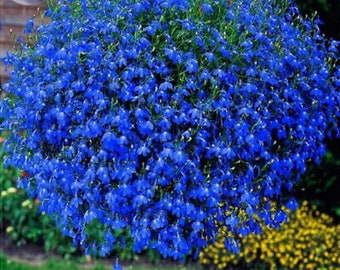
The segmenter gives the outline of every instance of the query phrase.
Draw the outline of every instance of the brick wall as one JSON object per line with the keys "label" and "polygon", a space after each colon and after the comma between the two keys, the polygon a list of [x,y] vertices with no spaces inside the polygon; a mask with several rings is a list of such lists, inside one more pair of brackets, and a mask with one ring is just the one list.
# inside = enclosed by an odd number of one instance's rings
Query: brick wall
{"label": "brick wall", "polygon": [[[0,0],[0,57],[5,56],[7,51],[11,51],[13,48],[15,39],[11,33],[15,33],[19,37],[22,33],[23,28],[28,19],[38,13],[39,9],[41,13],[45,9],[45,5],[43,1],[35,0]],[[5,71],[4,67],[0,62],[0,84],[8,80],[8,71]]]}

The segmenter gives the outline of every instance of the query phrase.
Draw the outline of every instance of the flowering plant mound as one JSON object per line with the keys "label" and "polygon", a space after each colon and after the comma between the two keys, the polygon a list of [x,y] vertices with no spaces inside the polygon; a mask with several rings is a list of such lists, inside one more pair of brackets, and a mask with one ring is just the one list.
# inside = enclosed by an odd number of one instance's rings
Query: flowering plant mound
{"label": "flowering plant mound", "polygon": [[[237,236],[262,232],[256,213],[267,225],[276,227],[287,218],[283,210],[270,210],[270,200],[295,208],[294,200],[284,197],[305,170],[306,162],[310,160],[318,161],[324,152],[324,139],[328,130],[338,131],[336,118],[339,114],[339,68],[335,63],[337,50],[335,42],[325,42],[316,23],[301,18],[293,3],[289,1],[240,0],[236,1],[191,0],[95,0],[63,0],[49,10],[50,23],[35,28],[30,22],[27,31],[35,42],[23,43],[20,51],[5,58],[3,62],[15,68],[5,90],[16,98],[1,100],[2,128],[11,131],[5,145],[9,156],[6,162],[28,172],[29,176],[21,179],[20,184],[41,201],[42,210],[54,216],[64,232],[89,251],[96,250],[104,255],[110,252],[115,241],[114,230],[129,230],[137,252],[146,247],[158,249],[163,255],[178,259],[205,246],[217,238],[219,224],[224,224],[232,234],[224,242],[228,249],[238,252]],[[102,238],[92,242],[87,232],[95,227],[103,231]]]}

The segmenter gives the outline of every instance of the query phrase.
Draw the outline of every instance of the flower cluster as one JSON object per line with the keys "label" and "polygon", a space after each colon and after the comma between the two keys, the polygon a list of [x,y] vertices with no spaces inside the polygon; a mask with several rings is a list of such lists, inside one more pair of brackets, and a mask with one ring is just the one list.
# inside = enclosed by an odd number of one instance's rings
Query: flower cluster
{"label": "flower cluster", "polygon": [[273,229],[263,226],[264,232],[260,235],[250,235],[243,238],[241,242],[241,251],[238,255],[232,254],[225,249],[223,242],[225,232],[222,230],[216,243],[207,247],[199,254],[200,262],[209,266],[213,265],[218,269],[225,269],[229,266],[234,265],[240,265],[243,261],[249,265],[260,262],[267,264],[272,270],[284,268],[285,269],[339,269],[340,265],[340,260],[338,256],[340,249],[340,234],[339,236],[340,225],[334,225],[331,217],[318,211],[315,207],[310,207],[305,200],[295,213],[291,213],[289,220],[286,224],[282,225],[280,229]]}
{"label": "flower cluster", "polygon": [[[295,201],[285,196],[305,170],[307,160],[318,161],[324,152],[324,139],[328,131],[338,131],[337,122],[339,103],[339,68],[336,64],[336,42],[325,42],[316,23],[302,19],[292,1],[244,0],[233,1],[217,0],[120,0],[61,0],[47,12],[50,22],[38,27],[29,26],[36,42],[22,45],[20,51],[5,58],[4,62],[14,68],[10,81],[4,89],[15,97],[1,101],[0,115],[3,119],[2,128],[11,131],[5,145],[9,155],[6,162],[26,171],[30,176],[21,179],[20,184],[41,202],[42,210],[54,216],[64,232],[89,251],[96,250],[104,255],[110,252],[115,241],[114,230],[128,230],[131,234],[136,252],[148,247],[157,249],[165,256],[180,259],[186,254],[197,252],[217,237],[220,223],[224,224],[231,233],[224,245],[235,253],[239,250],[237,236],[262,232],[256,213],[267,226],[277,227],[286,220],[286,213],[280,209],[271,211],[270,200],[295,208]],[[104,236],[100,241],[90,241],[87,230],[98,225]]]}

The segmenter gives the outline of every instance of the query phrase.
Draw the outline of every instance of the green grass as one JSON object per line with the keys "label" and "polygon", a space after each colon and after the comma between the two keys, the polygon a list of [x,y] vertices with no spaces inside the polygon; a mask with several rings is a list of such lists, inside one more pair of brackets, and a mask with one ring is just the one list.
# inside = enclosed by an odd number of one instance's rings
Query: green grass
{"label": "green grass", "polygon": [[[69,261],[53,259],[45,261],[42,266],[32,265],[25,263],[12,260],[7,258],[2,254],[0,254],[0,269],[3,270],[61,270],[59,269],[66,270],[111,270],[112,268],[106,264],[98,263],[94,263],[94,265],[90,267],[79,264],[73,261]],[[169,266],[165,267],[161,266],[155,266],[138,265],[134,266],[125,266],[123,270],[194,270],[184,266]]]}
{"label": "green grass", "polygon": [[[5,257],[5,256],[1,255],[0,258],[0,269],[3,270],[55,270],[59,269],[68,270],[74,269],[72,270],[82,270],[85,268],[81,268],[73,262],[68,262],[53,260],[46,261],[42,266],[32,265],[21,262],[14,261]],[[96,266],[95,270],[106,270],[104,267],[98,268]]]}

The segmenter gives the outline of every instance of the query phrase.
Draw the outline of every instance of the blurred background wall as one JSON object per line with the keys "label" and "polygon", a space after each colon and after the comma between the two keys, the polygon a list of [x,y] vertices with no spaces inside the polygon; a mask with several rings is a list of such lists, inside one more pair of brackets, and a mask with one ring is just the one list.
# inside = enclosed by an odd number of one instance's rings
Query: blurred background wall
{"label": "blurred background wall", "polygon": [[[14,44],[15,40],[21,35],[23,28],[29,18],[37,14],[37,10],[40,8],[42,11],[46,6],[43,0],[0,0],[0,58],[4,57],[7,51],[12,51]],[[8,72],[5,71],[4,67],[0,62],[0,79],[2,83],[8,80]]]}

